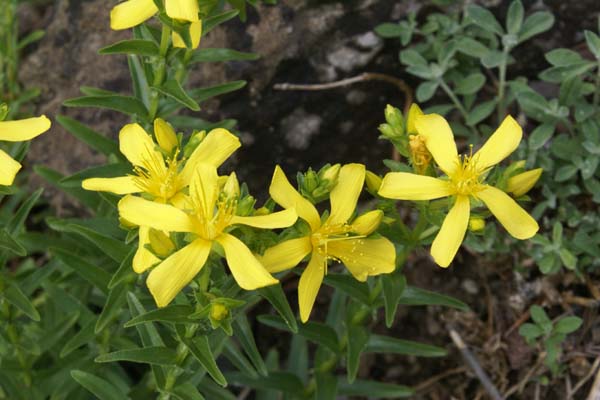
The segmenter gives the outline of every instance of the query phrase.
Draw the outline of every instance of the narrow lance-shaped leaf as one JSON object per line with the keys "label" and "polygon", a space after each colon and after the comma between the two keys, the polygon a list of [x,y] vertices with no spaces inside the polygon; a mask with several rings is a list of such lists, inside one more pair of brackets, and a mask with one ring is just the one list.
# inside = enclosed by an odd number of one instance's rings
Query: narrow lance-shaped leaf
{"label": "narrow lance-shaped leaf", "polygon": [[185,91],[177,80],[172,79],[167,81],[159,87],[155,87],[155,89],[167,96],[173,99],[184,106],[194,111],[199,111],[200,107],[192,97]]}
{"label": "narrow lance-shaped leaf", "polygon": [[449,296],[410,286],[407,286],[403,292],[400,300],[400,304],[411,305],[439,305],[451,307],[466,311],[470,308],[467,305],[461,301]]}
{"label": "narrow lance-shaped leaf", "polygon": [[0,296],[1,296],[14,306],[20,310],[25,314],[31,319],[35,321],[40,321],[40,315],[34,306],[21,290],[17,283],[18,282],[6,282],[8,286],[4,288],[4,290],[0,292]]}
{"label": "narrow lance-shaped leaf", "polygon": [[157,44],[150,40],[132,39],[134,40],[123,40],[100,49],[98,54],[133,54],[145,56],[158,56],[159,52],[159,48]]}
{"label": "narrow lance-shaped leaf", "polygon": [[263,359],[256,345],[252,331],[245,315],[241,315],[234,320],[234,335],[239,341],[242,347],[259,373],[264,376],[269,375]]}
{"label": "narrow lance-shaped leaf", "polygon": [[296,318],[288,302],[280,284],[265,287],[258,290],[259,294],[269,301],[269,302],[275,309],[283,319],[293,333],[297,333],[298,329]]}
{"label": "narrow lance-shaped leaf", "polygon": [[69,117],[60,115],[55,118],[64,128],[80,140],[84,142],[95,150],[100,152],[107,156],[113,154],[120,155],[118,143],[110,139]]}
{"label": "narrow lance-shaped leaf", "polygon": [[102,363],[124,361],[157,365],[175,365],[177,360],[177,355],[176,351],[170,348],[158,346],[152,346],[136,349],[130,349],[117,351],[100,355],[95,358],[95,362]]}
{"label": "narrow lance-shaped leaf", "polygon": [[79,370],[72,370],[71,373],[72,378],[78,382],[82,386],[89,391],[100,400],[128,400],[127,396],[122,393],[118,388],[111,383],[95,375]]}
{"label": "narrow lance-shaped leaf", "polygon": [[215,381],[217,383],[222,386],[227,386],[227,381],[218,367],[211,350],[207,336],[202,335],[192,339],[183,339],[180,337],[188,348],[196,360],[202,365]]}

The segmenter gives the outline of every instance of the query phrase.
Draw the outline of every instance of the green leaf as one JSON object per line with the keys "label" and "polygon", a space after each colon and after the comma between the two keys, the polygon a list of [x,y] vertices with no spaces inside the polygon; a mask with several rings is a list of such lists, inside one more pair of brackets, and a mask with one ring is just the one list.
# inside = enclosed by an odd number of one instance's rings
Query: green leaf
{"label": "green leaf", "polygon": [[414,395],[414,390],[406,386],[363,380],[357,380],[352,384],[341,381],[338,384],[338,394],[348,396],[363,396],[371,398],[400,398],[409,397]]}
{"label": "green leaf", "polygon": [[273,285],[258,289],[259,294],[266,299],[267,299],[283,319],[293,333],[297,333],[298,329],[296,318],[287,300],[280,284],[276,285]]}
{"label": "green leaf", "polygon": [[535,305],[533,305],[530,310],[531,317],[536,324],[546,333],[550,333],[552,329],[552,321],[551,321],[542,307]]}
{"label": "green leaf", "polygon": [[475,5],[471,5],[467,7],[467,14],[470,19],[478,26],[482,29],[486,31],[495,33],[500,36],[504,34],[503,28],[491,12],[485,8]]}
{"label": "green leaf", "polygon": [[400,52],[400,60],[404,65],[411,66],[427,66],[427,61],[420,53],[413,49],[408,49]]}
{"label": "green leaf", "polygon": [[116,272],[113,275],[110,280],[108,285],[108,289],[112,289],[121,283],[130,281],[131,283],[137,279],[137,275],[132,268],[132,264],[133,258],[137,250],[135,246],[131,248],[131,249],[128,255],[124,258]]}
{"label": "green leaf", "polygon": [[20,310],[25,314],[31,319],[37,322],[41,320],[40,315],[34,306],[25,295],[20,288],[16,282],[10,282],[4,290],[0,292],[0,296],[1,296],[7,301]]}
{"label": "green leaf", "polygon": [[33,43],[38,41],[44,37],[45,35],[45,31],[43,30],[39,30],[39,29],[31,32],[24,37],[18,41],[17,47],[18,51]]}
{"label": "green leaf", "polygon": [[466,123],[469,126],[474,126],[488,117],[494,111],[496,104],[496,99],[490,100],[479,104],[470,111],[467,118]]}
{"label": "green leaf", "polygon": [[123,40],[100,49],[98,53],[102,55],[107,54],[134,54],[144,56],[159,56],[159,48],[157,44],[150,40],[132,39],[134,40]]}
{"label": "green leaf", "polygon": [[[298,333],[310,341],[323,346],[331,350],[332,352],[337,353],[340,351],[340,347],[337,335],[334,329],[326,325],[318,322],[310,321],[298,326]],[[289,331],[289,329],[283,320],[279,316],[271,315],[261,315],[257,317],[258,321],[268,326],[285,331]]]}
{"label": "green leaf", "polygon": [[554,66],[565,66],[582,62],[584,60],[578,52],[568,49],[563,48],[559,48],[550,51],[544,55],[548,62]]}
{"label": "green leaf", "polygon": [[529,146],[531,150],[537,150],[543,147],[547,142],[551,138],[555,131],[555,125],[550,123],[545,123],[535,128],[531,133],[528,140]]}
{"label": "green leaf", "polygon": [[133,89],[134,97],[141,99],[146,108],[150,108],[150,89],[144,66],[140,61],[140,57],[133,55],[129,55],[127,58],[132,84]]}
{"label": "green leaf", "polygon": [[260,377],[256,370],[249,361],[238,348],[234,345],[232,341],[228,340],[225,343],[222,353],[223,356],[228,360],[241,372],[245,374],[254,378]]}
{"label": "green leaf", "polygon": [[120,314],[122,305],[124,304],[126,299],[125,297],[127,290],[125,285],[119,285],[109,291],[108,297],[105,305],[99,317],[95,326],[95,332],[96,334],[104,330],[108,324]]}
{"label": "green leaf", "polygon": [[244,87],[248,82],[241,80],[230,82],[209,87],[202,88],[191,90],[190,93],[191,97],[198,103],[202,103],[204,101],[213,97],[235,91],[240,89]]}
{"label": "green leaf", "polygon": [[207,371],[216,383],[224,387],[227,386],[227,381],[220,370],[217,365],[209,344],[208,337],[203,335],[190,340],[189,339],[181,338],[192,354],[196,359]]}
{"label": "green leaf", "polygon": [[577,257],[574,256],[569,250],[565,248],[561,248],[559,252],[559,255],[562,262],[567,269],[573,270],[576,268],[577,264]]}
{"label": "green leaf", "polygon": [[568,180],[574,176],[577,173],[578,169],[577,167],[571,164],[567,165],[562,166],[556,170],[554,178],[556,182],[563,182]]}
{"label": "green leaf", "polygon": [[486,56],[490,51],[487,47],[480,42],[474,39],[465,36],[458,39],[457,44],[457,50],[464,54],[477,58],[482,58]]}
{"label": "green leaf", "polygon": [[107,178],[123,176],[130,174],[133,168],[130,164],[120,163],[113,163],[105,165],[97,166],[85,169],[60,180],[60,184],[65,187],[75,187],[80,188],[83,180],[90,178]]}
{"label": "green leaf", "polygon": [[202,21],[202,30],[203,35],[205,35],[217,26],[235,17],[239,14],[239,10],[232,10],[207,18]]}
{"label": "green leaf", "polygon": [[600,37],[595,33],[591,31],[587,30],[584,31],[584,32],[587,45],[589,49],[598,60],[600,60]]}
{"label": "green leaf", "polygon": [[9,220],[4,228],[7,233],[14,235],[20,232],[24,225],[26,219],[42,193],[43,189],[40,188],[33,193],[25,200],[14,214]]}
{"label": "green leaf", "polygon": [[569,334],[577,330],[582,324],[582,319],[578,317],[574,316],[569,316],[563,318],[559,320],[553,330],[553,332],[564,334]]}
{"label": "green leaf", "polygon": [[153,346],[142,348],[121,350],[97,356],[94,361],[98,363],[102,363],[124,361],[157,365],[175,365],[177,362],[177,355],[176,351],[170,348],[159,346]]}
{"label": "green leaf", "polygon": [[212,380],[206,377],[197,385],[200,391],[211,400],[235,400],[238,398],[229,391],[215,384]]}
{"label": "green leaf", "polygon": [[369,339],[369,332],[363,325],[348,324],[348,336],[349,338],[347,348],[347,376],[348,382],[352,383],[356,378],[360,364],[360,357]]}
{"label": "green leaf", "polygon": [[119,146],[116,142],[91,129],[77,121],[69,117],[58,115],[56,119],[66,130],[95,150],[107,156],[113,154],[120,155]]}
{"label": "green leaf", "polygon": [[382,288],[385,310],[386,325],[389,329],[393,324],[398,306],[403,292],[406,286],[406,279],[399,269],[389,274],[385,274],[381,276],[382,284]]}
{"label": "green leaf", "polygon": [[506,29],[508,33],[514,35],[518,34],[522,26],[524,15],[524,10],[522,2],[519,0],[513,0],[510,5],[507,13],[506,24]]}
{"label": "green leaf", "polygon": [[403,292],[400,300],[400,304],[409,305],[440,305],[459,309],[467,312],[470,308],[463,302],[452,297],[411,286],[407,286]]}
{"label": "green leaf", "polygon": [[366,305],[370,305],[371,301],[368,286],[363,283],[358,281],[351,275],[330,273],[326,275],[323,281],[325,284],[341,291],[356,300]]}
{"label": "green leaf", "polygon": [[563,66],[558,66],[549,68],[540,73],[539,76],[542,80],[549,82],[556,83],[562,83],[567,80],[575,77],[579,77],[583,76],[586,72],[596,67],[598,63],[583,61],[576,64],[572,64]]}
{"label": "green leaf", "polygon": [[375,32],[380,36],[384,38],[393,38],[400,37],[403,33],[403,28],[399,24],[393,23],[384,23],[375,27]]}
{"label": "green leaf", "polygon": [[217,62],[240,61],[248,61],[260,59],[260,55],[253,53],[241,52],[225,48],[204,48],[195,51],[189,63],[208,62]]}
{"label": "green leaf", "polygon": [[435,93],[439,85],[438,81],[425,81],[420,84],[417,88],[416,97],[419,102],[425,102],[431,99]]}
{"label": "green leaf", "polygon": [[111,96],[86,96],[70,99],[64,102],[63,104],[68,107],[83,107],[104,108],[113,110],[130,115],[134,115],[144,120],[148,120],[148,111],[143,103],[135,97],[118,95],[113,95]]}
{"label": "green leaf", "polygon": [[289,394],[299,396],[303,394],[304,387],[302,383],[295,375],[284,372],[271,372],[266,376],[256,379],[237,372],[225,373],[228,381],[236,384],[249,387],[260,390],[277,390]]}
{"label": "green leaf", "polygon": [[70,373],[71,377],[100,400],[125,400],[129,398],[124,394],[118,388],[108,381],[90,373],[79,370],[72,370]]}
{"label": "green leaf", "polygon": [[192,322],[188,317],[193,311],[193,307],[188,305],[177,305],[173,304],[166,307],[153,310],[137,316],[124,324],[124,328],[128,328],[142,323],[158,321],[173,323],[183,323],[183,324]]}
{"label": "green leaf", "polygon": [[486,79],[484,75],[478,72],[476,72],[469,75],[458,81],[456,85],[455,92],[458,94],[464,95],[473,94],[477,92],[482,88],[485,83]]}
{"label": "green leaf", "polygon": [[108,284],[110,280],[110,274],[103,269],[74,254],[62,249],[56,248],[49,249],[50,253],[57,257],[63,264],[73,270],[84,279],[93,285],[99,288],[102,292],[107,293],[108,291]]}
{"label": "green leaf", "polygon": [[534,324],[530,323],[525,323],[520,326],[519,330],[519,334],[524,337],[527,341],[529,343],[533,343],[534,339],[544,334],[543,330],[538,326]]}
{"label": "green leaf", "polygon": [[181,86],[179,82],[175,79],[171,79],[167,81],[160,87],[155,87],[158,91],[171,98],[175,100],[186,107],[194,111],[199,111],[200,107],[193,98],[191,98]]}
{"label": "green leaf", "polygon": [[165,393],[171,394],[177,398],[181,400],[205,400],[204,395],[203,397],[195,386],[188,382],[189,383],[177,384],[176,387],[170,391],[165,391]]}
{"label": "green leaf", "polygon": [[519,42],[522,42],[534,36],[544,32],[551,28],[554,23],[554,17],[552,13],[545,11],[539,11],[532,14],[526,18],[518,35]]}
{"label": "green leaf", "polygon": [[70,354],[75,350],[80,347],[93,341],[95,334],[94,329],[95,323],[92,321],[86,325],[75,335],[70,337],[63,347],[60,352],[60,358],[64,358]]}
{"label": "green leaf", "polygon": [[[151,323],[146,323],[137,325],[135,325],[143,345],[147,347],[150,346],[164,346],[164,343],[155,326]],[[135,295],[130,292],[127,295],[127,299],[128,305],[132,318],[146,313],[146,311]],[[165,367],[153,365],[151,366],[155,382],[159,388],[164,388],[166,379]]]}
{"label": "green leaf", "polygon": [[23,257],[27,255],[27,250],[14,238],[4,229],[0,229],[0,248],[9,251],[15,255]]}
{"label": "green leaf", "polygon": [[317,371],[315,374],[316,384],[316,393],[315,400],[336,400],[338,392],[337,389],[338,381],[336,377],[330,373]]}
{"label": "green leaf", "polygon": [[268,373],[267,368],[261,355],[257,347],[252,330],[245,315],[241,315],[234,320],[234,334],[243,349],[256,369],[261,375],[266,376]]}
{"label": "green leaf", "polygon": [[431,345],[379,335],[371,335],[364,351],[366,352],[379,353],[390,353],[416,356],[421,357],[443,357],[447,355],[446,349]]}

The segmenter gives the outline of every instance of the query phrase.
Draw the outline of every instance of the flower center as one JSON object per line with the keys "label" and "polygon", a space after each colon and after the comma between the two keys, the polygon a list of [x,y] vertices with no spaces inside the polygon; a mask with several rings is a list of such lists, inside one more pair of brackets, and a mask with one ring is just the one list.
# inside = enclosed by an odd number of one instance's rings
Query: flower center
{"label": "flower center", "polygon": [[[353,235],[351,231],[351,226],[347,224],[339,224],[333,225],[325,224],[318,230],[311,235],[311,242],[314,250],[325,259],[325,267],[327,267],[327,261],[330,260],[342,263],[352,257],[357,250],[357,246],[362,243],[362,239],[365,236]],[[349,252],[335,256],[331,254],[328,248],[329,243],[339,241],[352,241],[352,247]]]}
{"label": "flower center", "polygon": [[137,186],[144,191],[167,203],[181,188],[181,180],[179,176],[179,162],[177,159],[178,151],[170,158],[165,161],[162,155],[153,150],[149,150],[143,159],[142,166],[134,166],[134,172],[138,175],[133,178]]}
{"label": "flower center", "polygon": [[459,155],[459,165],[455,170],[450,177],[452,185],[456,194],[463,195],[472,195],[483,189],[481,172],[477,167],[477,161],[476,157],[473,157],[472,150],[472,145],[470,155],[463,155],[461,160]]}
{"label": "flower center", "polygon": [[196,207],[196,215],[200,229],[199,235],[206,240],[213,240],[221,234],[230,224],[231,220],[237,211],[238,197],[227,197],[224,192],[219,192],[218,199],[212,212],[213,213],[205,216],[203,210]]}

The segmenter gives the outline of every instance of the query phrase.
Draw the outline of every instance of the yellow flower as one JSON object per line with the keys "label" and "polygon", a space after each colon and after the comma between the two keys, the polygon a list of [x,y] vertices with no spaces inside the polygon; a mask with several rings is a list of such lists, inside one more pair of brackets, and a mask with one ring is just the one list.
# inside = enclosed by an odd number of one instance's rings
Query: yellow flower
{"label": "yellow flower", "polygon": [[416,119],[424,114],[420,107],[416,103],[412,103],[409,109],[408,116],[407,114],[406,132],[411,135],[418,134],[415,123]]}
{"label": "yellow flower", "polygon": [[407,126],[406,130],[409,140],[409,150],[411,163],[416,173],[422,175],[425,173],[432,160],[432,156],[426,145],[426,139],[417,131],[416,124],[416,120],[424,114],[420,107],[416,103],[412,103],[409,109],[407,120]]}
{"label": "yellow flower", "polygon": [[165,307],[190,282],[203,267],[215,241],[223,248],[228,265],[234,278],[242,289],[250,290],[274,284],[278,282],[261,264],[243,242],[228,233],[234,225],[238,224],[267,229],[288,227],[296,221],[297,215],[293,208],[267,215],[244,217],[236,215],[238,194],[226,189],[239,187],[235,174],[231,174],[224,186],[220,187],[216,167],[209,164],[197,164],[189,189],[189,198],[186,203],[189,210],[184,211],[171,205],[154,202],[135,196],[126,196],[119,203],[119,212],[121,217],[134,224],[145,225],[157,230],[168,232],[183,232],[193,234],[194,239],[184,247],[171,255],[151,270],[147,280],[147,285],[159,307]]}
{"label": "yellow flower", "polygon": [[513,176],[508,179],[506,191],[513,194],[517,198],[522,196],[528,192],[535,184],[539,179],[543,171],[542,168],[536,168],[538,169],[529,170]]}
{"label": "yellow flower", "polygon": [[[43,115],[39,117],[10,121],[0,121],[0,140],[16,142],[29,140],[41,134],[49,129],[51,125],[50,119]],[[15,160],[7,153],[0,149],[0,185],[10,186],[14,181],[16,174],[22,167],[20,163]]]}
{"label": "yellow flower", "polygon": [[[169,203],[181,206],[185,200],[185,196],[182,192],[190,183],[193,171],[200,162],[218,167],[241,145],[238,138],[225,129],[214,129],[202,141],[182,166],[184,160],[178,160],[179,148],[178,141],[174,131],[165,121],[157,118],[154,122],[154,131],[158,146],[139,124],[127,124],[119,133],[120,150],[133,165],[134,175],[111,178],[92,178],[82,181],[82,187],[87,190],[112,192],[118,194],[146,193],[155,201],[161,203]],[[133,261],[133,270],[140,274],[161,260],[145,247],[150,244],[150,227],[140,223],[138,248]],[[160,149],[171,155],[166,160]]]}
{"label": "yellow flower", "polygon": [[342,167],[339,172],[337,184],[330,193],[331,213],[323,223],[315,207],[297,191],[292,186],[281,169],[277,166],[270,187],[270,194],[274,201],[285,208],[295,208],[299,216],[309,224],[311,232],[306,236],[285,241],[267,250],[260,259],[269,272],[275,273],[289,269],[300,263],[307,255],[311,255],[310,260],[300,279],[298,291],[301,321],[306,322],[311,312],[319,289],[326,273],[328,260],[342,261],[356,279],[365,282],[368,276],[392,272],[395,268],[395,249],[393,244],[385,238],[369,239],[364,238],[376,230],[383,216],[382,210],[370,211],[358,217],[351,224],[349,221],[353,214],[365,179],[365,166],[358,164],[349,164]]}
{"label": "yellow flower", "polygon": [[[153,0],[127,0],[114,7],[111,11],[111,29],[116,30],[127,29],[138,25],[153,17],[159,11]],[[167,15],[171,18],[186,22],[190,22],[189,30],[192,41],[193,48],[197,48],[199,44],[202,31],[202,25],[198,15],[199,9],[197,0],[165,0],[165,10]],[[172,40],[175,47],[186,47],[182,39],[177,33],[173,32]]]}
{"label": "yellow flower", "polygon": [[416,119],[416,130],[425,138],[427,147],[438,165],[448,178],[442,179],[408,173],[388,173],[384,178],[379,193],[383,197],[406,200],[428,200],[450,196],[454,197],[455,201],[444,221],[437,236],[432,244],[431,253],[436,263],[443,267],[447,267],[453,259],[465,235],[469,221],[470,211],[470,200],[481,200],[514,238],[525,239],[532,237],[539,229],[537,222],[510,197],[505,192],[484,183],[486,175],[491,167],[499,163],[516,149],[522,137],[522,129],[512,117],[508,116],[478,152],[469,156],[459,156],[452,132],[446,120],[438,114],[428,114]]}

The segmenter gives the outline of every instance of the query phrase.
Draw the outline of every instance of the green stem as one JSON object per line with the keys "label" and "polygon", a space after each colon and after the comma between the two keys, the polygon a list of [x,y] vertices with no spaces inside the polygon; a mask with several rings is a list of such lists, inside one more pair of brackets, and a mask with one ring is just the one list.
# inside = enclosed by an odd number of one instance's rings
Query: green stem
{"label": "green stem", "polygon": [[499,123],[503,120],[506,108],[504,99],[505,95],[506,77],[507,64],[508,54],[510,49],[508,47],[504,47],[503,52],[502,62],[499,66],[499,77],[497,102],[497,118]]}
{"label": "green stem", "polygon": [[193,55],[194,50],[192,49],[188,49],[186,48],[182,62],[179,66],[177,70],[175,75],[175,79],[181,84],[184,78],[187,71],[187,68],[191,59]]}
{"label": "green stem", "polygon": [[451,88],[447,85],[443,79],[440,79],[440,85],[444,91],[448,96],[454,104],[461,114],[465,120],[465,122],[468,118],[468,115],[465,108],[464,107],[460,101]]}
{"label": "green stem", "polygon": [[[176,360],[175,364],[168,372],[166,377],[165,386],[165,390],[169,391],[175,386],[177,379],[181,371],[181,367],[184,363],[189,354],[189,349],[186,344],[180,341],[177,347],[176,352]],[[186,326],[186,330],[185,335],[186,339],[191,339],[195,333],[197,329],[198,325],[193,324]],[[159,395],[158,400],[170,400],[170,394],[164,392]]]}
{"label": "green stem", "polygon": [[162,28],[159,55],[158,65],[155,71],[153,85],[151,93],[149,116],[150,121],[154,120],[157,113],[159,102],[159,92],[154,88],[161,86],[164,81],[166,74],[166,57],[169,46],[169,43],[171,31],[169,27],[163,24]]}

